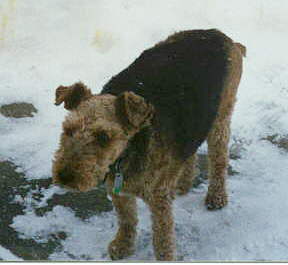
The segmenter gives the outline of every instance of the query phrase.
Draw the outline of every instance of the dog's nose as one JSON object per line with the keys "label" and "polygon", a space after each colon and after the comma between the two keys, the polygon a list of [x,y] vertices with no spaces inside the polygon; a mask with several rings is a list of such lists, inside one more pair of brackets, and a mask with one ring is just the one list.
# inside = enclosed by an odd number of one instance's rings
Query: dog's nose
{"label": "dog's nose", "polygon": [[71,169],[70,167],[65,167],[67,168],[63,168],[58,174],[58,178],[60,182],[60,184],[63,184],[64,185],[69,183],[73,181],[75,177],[74,177],[75,175]]}

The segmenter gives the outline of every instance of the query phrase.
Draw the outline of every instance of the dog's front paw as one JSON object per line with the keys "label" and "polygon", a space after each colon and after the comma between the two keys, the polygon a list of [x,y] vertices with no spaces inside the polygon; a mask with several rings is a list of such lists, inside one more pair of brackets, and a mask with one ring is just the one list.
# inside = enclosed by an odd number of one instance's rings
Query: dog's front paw
{"label": "dog's front paw", "polygon": [[125,258],[133,254],[135,250],[134,247],[134,243],[128,242],[124,240],[114,239],[109,245],[108,250],[110,257],[113,260],[117,260]]}
{"label": "dog's front paw", "polygon": [[208,193],[205,200],[205,204],[208,210],[217,210],[222,208],[227,205],[228,201],[228,198],[226,193],[224,192],[212,193],[211,195],[208,191]]}

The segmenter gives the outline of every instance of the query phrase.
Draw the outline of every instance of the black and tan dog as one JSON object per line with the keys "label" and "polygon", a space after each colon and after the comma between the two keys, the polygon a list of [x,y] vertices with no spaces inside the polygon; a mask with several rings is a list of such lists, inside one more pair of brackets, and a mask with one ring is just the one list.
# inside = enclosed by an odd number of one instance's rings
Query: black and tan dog
{"label": "black and tan dog", "polygon": [[227,205],[227,195],[225,189],[225,178],[228,162],[228,146],[231,116],[242,71],[242,58],[245,54],[245,47],[233,41],[218,30],[210,30],[195,30],[179,32],[171,36],[166,40],[143,52],[130,66],[114,77],[106,84],[100,94],[94,95],[81,82],[68,87],[60,86],[56,92],[56,105],[63,103],[70,112],[63,124],[63,130],[59,149],[56,153],[53,168],[54,182],[81,191],[89,190],[105,179],[108,191],[111,195],[119,218],[119,228],[116,236],[109,246],[109,252],[112,259],[121,259],[133,253],[135,241],[137,220],[136,205],[136,197],[142,198],[149,206],[152,214],[154,251],[157,260],[175,260],[175,246],[172,204],[176,188],[183,193],[188,191],[193,180],[196,151],[204,140],[208,140],[209,174],[209,188],[205,203],[209,209],[217,209]]}

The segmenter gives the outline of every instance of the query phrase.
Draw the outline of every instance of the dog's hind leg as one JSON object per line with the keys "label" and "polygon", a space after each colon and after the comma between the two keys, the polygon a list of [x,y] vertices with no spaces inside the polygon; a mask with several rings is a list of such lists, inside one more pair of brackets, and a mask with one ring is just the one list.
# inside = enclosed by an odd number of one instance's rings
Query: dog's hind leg
{"label": "dog's hind leg", "polygon": [[216,119],[214,126],[208,136],[208,174],[209,184],[208,191],[205,202],[208,209],[212,210],[215,209],[219,209],[225,206],[228,202],[225,184],[225,180],[227,172],[228,162],[228,146],[230,130],[230,119],[226,119],[220,120],[221,119]]}
{"label": "dog's hind leg", "polygon": [[183,173],[180,176],[177,183],[176,190],[177,194],[180,195],[185,195],[189,190],[192,186],[194,178],[198,172],[197,167],[197,165],[198,157],[196,153],[195,154],[185,161]]}
{"label": "dog's hind leg", "polygon": [[118,225],[119,225],[117,233],[113,241],[109,245],[108,251],[110,256],[112,260],[122,259],[128,256],[133,254],[135,249],[136,230],[137,222],[138,224],[137,211],[136,198],[134,197],[112,195],[112,200],[116,210],[118,217]]}
{"label": "dog's hind leg", "polygon": [[229,160],[228,145],[230,134],[230,125],[231,117],[236,99],[236,95],[242,72],[242,51],[237,43],[232,47],[229,58],[229,64],[227,76],[224,89],[219,107],[218,113],[211,130],[208,135],[208,170],[209,186],[206,198],[206,204],[208,209],[218,209],[224,207],[227,203],[227,195],[225,185],[225,180]]}

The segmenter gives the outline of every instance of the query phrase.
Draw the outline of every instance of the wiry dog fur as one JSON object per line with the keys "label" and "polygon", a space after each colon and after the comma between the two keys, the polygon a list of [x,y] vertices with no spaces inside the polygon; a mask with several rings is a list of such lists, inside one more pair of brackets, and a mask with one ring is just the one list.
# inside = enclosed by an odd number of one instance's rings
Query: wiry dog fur
{"label": "wiry dog fur", "polygon": [[[175,243],[172,204],[177,188],[180,193],[185,194],[191,186],[195,172],[196,150],[206,138],[208,142],[209,172],[209,188],[206,198],[207,209],[219,209],[227,204],[227,196],[225,188],[225,178],[228,162],[228,145],[230,130],[229,126],[242,71],[242,57],[246,52],[244,45],[236,43],[219,31],[214,29],[185,31],[174,34],[164,41],[145,51],[126,69],[111,79],[104,87],[100,94],[92,95],[89,89],[80,82],[69,87],[60,86],[56,91],[56,105],[64,102],[65,108],[71,110],[63,124],[60,147],[56,153],[53,165],[53,174],[54,182],[77,190],[84,191],[94,187],[106,178],[107,189],[111,196],[118,215],[119,227],[115,239],[109,244],[109,253],[112,259],[121,259],[133,253],[135,243],[137,219],[136,206],[136,197],[142,198],[148,205],[152,213],[153,241],[155,255],[158,260],[175,260]],[[121,165],[124,178],[123,188],[120,195],[113,194],[112,189],[115,177],[110,168],[121,155],[122,159]]]}

